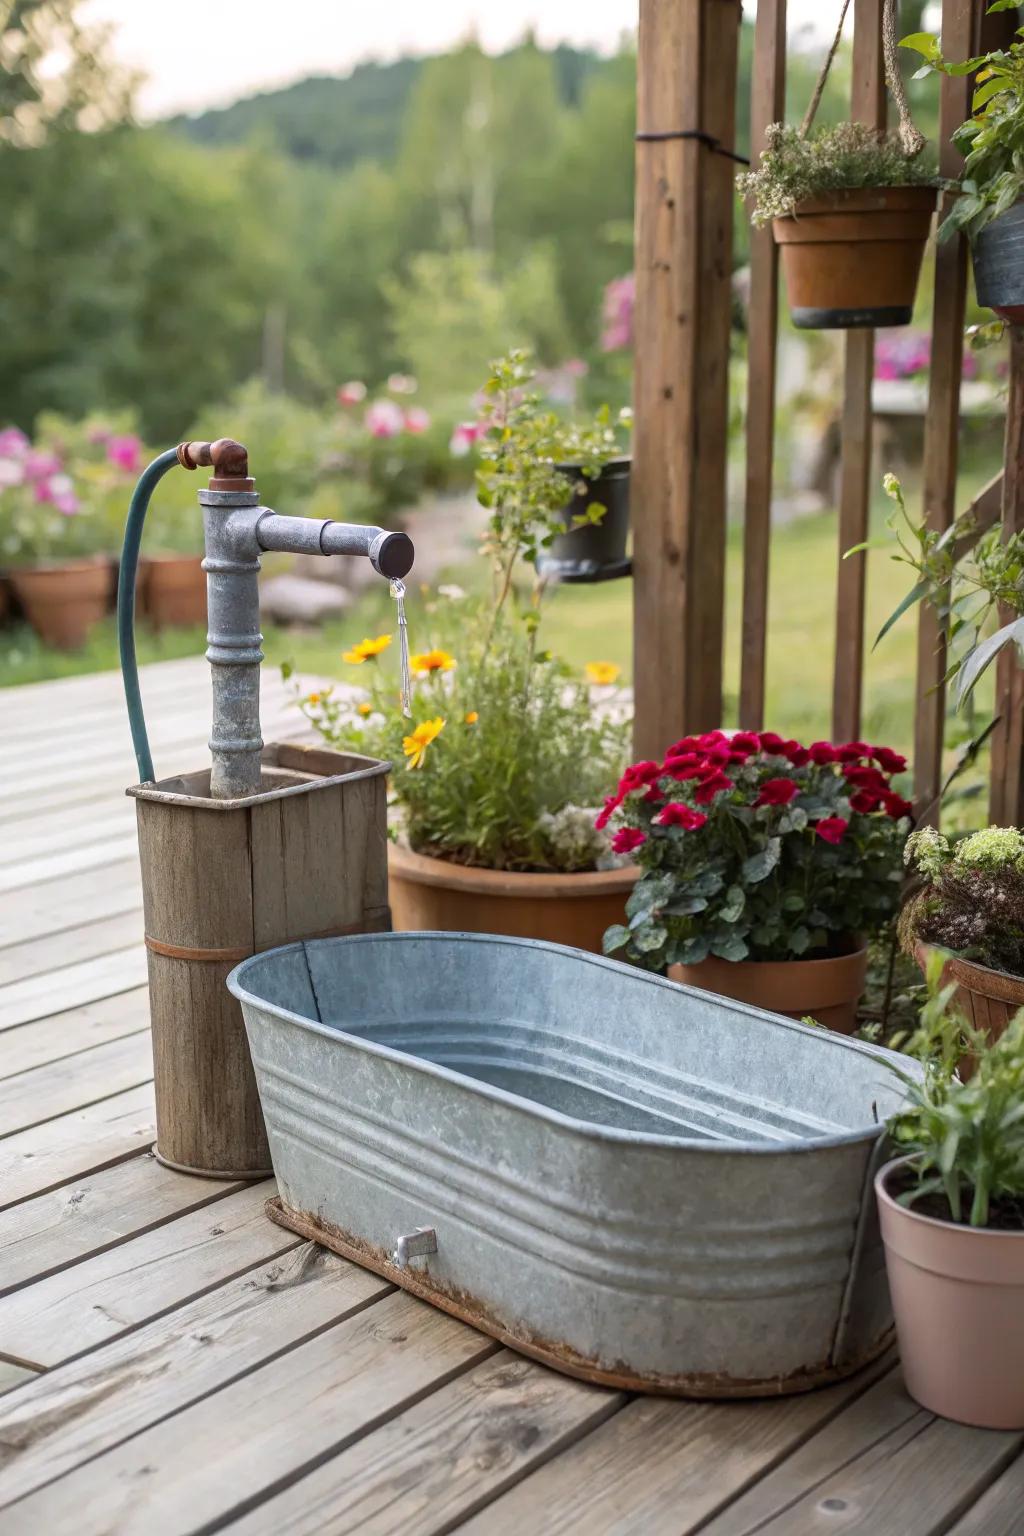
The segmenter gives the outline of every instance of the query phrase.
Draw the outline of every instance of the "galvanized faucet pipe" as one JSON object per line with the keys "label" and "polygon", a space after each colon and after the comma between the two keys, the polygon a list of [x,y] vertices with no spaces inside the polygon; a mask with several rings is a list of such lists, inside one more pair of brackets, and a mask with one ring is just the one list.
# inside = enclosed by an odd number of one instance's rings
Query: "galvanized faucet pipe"
{"label": "galvanized faucet pipe", "polygon": [[263,551],[329,555],[346,554],[365,556],[382,577],[398,580],[411,570],[415,551],[407,534],[371,527],[280,515],[262,506],[248,470],[246,449],[227,439],[211,444],[187,443],[178,448],[179,461],[187,468],[210,463],[215,471],[206,490],[198,492],[204,518],[208,606],[208,657],[212,674],[213,707],[211,797],[233,799],[257,793],[261,786],[260,767],[262,747],[259,710],[261,650],[258,579]]}

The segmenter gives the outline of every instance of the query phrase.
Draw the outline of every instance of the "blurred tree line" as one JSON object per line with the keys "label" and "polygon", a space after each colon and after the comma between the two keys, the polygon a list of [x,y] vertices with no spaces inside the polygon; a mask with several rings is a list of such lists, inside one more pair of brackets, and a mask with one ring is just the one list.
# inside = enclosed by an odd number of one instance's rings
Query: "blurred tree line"
{"label": "blurred tree line", "polygon": [[[348,80],[313,80],[202,117],[151,128],[136,127],[131,114],[132,81],[113,65],[105,32],[78,24],[75,0],[0,0],[0,420],[29,428],[42,408],[74,415],[132,404],[149,439],[169,442],[196,421],[197,412],[255,375],[301,399],[324,400],[347,378],[381,379],[395,369],[415,373],[426,396],[469,394],[489,358],[513,344],[533,344],[542,363],[589,359],[596,391],[607,382],[599,343],[604,284],[631,267],[636,61],[628,42],[610,59],[565,48],[543,51],[530,39],[499,58],[487,56],[472,40],[441,58],[360,67]],[[752,21],[744,20],[736,144],[747,146]],[[798,51],[792,59],[790,104],[798,113],[809,95],[818,60]],[[842,55],[820,115],[823,122],[844,112]],[[739,221],[736,261],[743,259],[746,227]]]}

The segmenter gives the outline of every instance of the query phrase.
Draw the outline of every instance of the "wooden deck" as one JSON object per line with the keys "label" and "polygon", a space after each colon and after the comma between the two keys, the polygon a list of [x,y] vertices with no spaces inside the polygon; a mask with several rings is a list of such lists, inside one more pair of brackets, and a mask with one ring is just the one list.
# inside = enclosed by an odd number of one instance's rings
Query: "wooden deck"
{"label": "wooden deck", "polygon": [[[227,1530],[234,1536],[469,1532],[481,1536],[585,1531],[588,1536],[797,1536],[844,1531],[899,1536],[1013,1536],[1024,1531],[1024,1435],[978,1431],[935,1420],[908,1400],[891,1360],[849,1383],[807,1396],[762,1403],[713,1405],[628,1396],[579,1384],[527,1361],[352,1264],[292,1237],[262,1215],[272,1184],[217,1183],[174,1174],[149,1155],[154,1129],[134,808],[122,795],[134,766],[114,675],[0,691],[0,1505],[3,1536],[98,1536],[98,1532],[174,1536]],[[159,774],[203,764],[209,697],[204,663],[197,660],[150,667],[144,678]],[[264,734],[295,734],[297,718],[269,678]]]}

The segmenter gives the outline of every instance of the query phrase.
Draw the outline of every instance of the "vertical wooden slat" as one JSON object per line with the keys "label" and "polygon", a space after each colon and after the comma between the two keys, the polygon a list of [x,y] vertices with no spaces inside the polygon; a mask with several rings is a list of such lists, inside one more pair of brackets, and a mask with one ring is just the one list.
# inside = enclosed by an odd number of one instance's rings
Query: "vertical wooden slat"
{"label": "vertical wooden slat", "polygon": [[[874,360],[874,331],[854,329],[846,336],[842,425],[842,455],[839,514],[837,605],[833,695],[833,734],[836,740],[859,736],[861,720],[866,580],[866,556],[862,553],[843,560],[844,553],[867,538],[871,483],[871,394]],[[855,0],[851,118],[883,129],[886,125],[887,110],[882,53],[882,0]]]}
{"label": "vertical wooden slat", "polygon": [[[637,144],[634,495],[634,743],[639,756],[654,756],[684,730],[716,726],[721,716],[725,517],[725,451],[728,415],[727,379],[733,195],[731,163],[695,138]],[[638,60],[638,127],[645,132],[700,128],[732,146],[740,0],[641,0]]]}
{"label": "vertical wooden slat", "polygon": [[[1007,646],[997,660],[995,711],[999,719],[991,738],[991,758],[989,814],[992,821],[1001,825],[1024,825],[1024,671],[1017,660],[1014,647]],[[1024,531],[1024,329],[1013,325],[1010,329],[1010,382],[1005,443],[1003,488],[1003,536]],[[1001,623],[1009,622],[1014,615],[1008,609],[1001,613]]]}
{"label": "vertical wooden slat", "polygon": [[[764,711],[773,464],[778,304],[778,250],[770,225],[751,229],[746,440],[746,485],[744,532],[739,723],[745,729],[757,729],[764,725]],[[751,163],[756,166],[769,124],[783,120],[785,109],[786,0],[760,0],[756,13],[751,103]]]}
{"label": "vertical wooden slat", "polygon": [[[959,234],[936,246],[929,396],[925,422],[923,502],[924,519],[935,529],[944,530],[954,518],[958,452],[959,409],[967,271],[966,241]],[[915,798],[923,820],[938,825],[946,690],[941,684],[946,668],[945,647],[934,610],[922,604],[918,611],[914,753]],[[939,168],[941,175],[954,179],[962,170],[962,158],[951,141],[952,131],[968,116],[971,88],[970,79],[942,76],[940,85]],[[971,55],[977,22],[978,0],[944,0],[942,15],[942,47],[948,58],[960,59]],[[947,195],[940,206],[940,219],[947,213],[953,195]]]}

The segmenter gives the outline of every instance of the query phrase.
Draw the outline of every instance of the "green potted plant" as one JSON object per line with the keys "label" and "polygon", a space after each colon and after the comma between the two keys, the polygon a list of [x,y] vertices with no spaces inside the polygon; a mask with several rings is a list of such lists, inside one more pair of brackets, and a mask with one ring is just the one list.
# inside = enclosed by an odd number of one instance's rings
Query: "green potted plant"
{"label": "green potted plant", "polygon": [[10,427],[0,433],[0,561],[6,566],[11,586],[27,618],[45,644],[71,650],[83,644],[91,628],[106,612],[112,589],[112,556],[116,540],[110,518],[110,505],[129,476],[103,452],[83,451],[79,442],[63,443],[51,420],[35,445],[18,428]]}
{"label": "green potted plant", "polygon": [[904,856],[920,880],[901,911],[899,929],[903,949],[925,967],[933,949],[942,953],[944,981],[956,984],[956,1001],[975,1030],[990,1038],[997,1037],[1024,1003],[1024,835],[1017,828],[993,826],[960,839],[953,845],[933,827],[920,828],[909,837]]}
{"label": "green potted plant", "polygon": [[490,512],[487,546],[493,573],[493,596],[480,604],[456,592],[436,606],[432,645],[411,655],[411,714],[405,714],[390,659],[395,655],[390,634],[367,638],[345,653],[345,661],[373,679],[353,711],[351,699],[332,689],[299,697],[304,712],[328,742],[392,760],[391,794],[400,833],[388,851],[393,920],[398,929],[450,929],[515,934],[600,950],[603,931],[621,910],[637,871],[614,853],[609,833],[594,827],[594,809],[626,757],[626,727],[606,707],[619,669],[607,663],[592,663],[589,681],[574,677],[539,642],[541,583],[536,584],[531,603],[519,611],[514,576],[522,561],[534,561],[562,525],[566,484],[556,465],[566,440],[585,441],[595,471],[616,447],[605,440],[605,412],[585,428],[556,429],[531,388],[532,370],[524,353],[515,353],[493,366],[478,439],[480,499]]}
{"label": "green potted plant", "polygon": [[[1024,321],[1024,59],[1024,29],[1019,28],[1011,44],[956,63],[944,59],[938,37],[923,31],[903,38],[900,44],[924,57],[919,75],[935,72],[957,76],[976,74],[970,116],[951,136],[964,158],[964,171],[959,183],[959,196],[939,229],[940,240],[962,231],[971,242],[977,300],[1013,324]],[[1016,0],[995,0],[986,14],[1017,10]]]}
{"label": "green potted plant", "polygon": [[824,329],[905,325],[911,320],[921,262],[937,200],[936,177],[897,140],[860,123],[846,122],[812,132],[777,123],[769,127],[758,167],[738,177],[741,193],[752,200],[752,221],[756,226],[770,223],[781,253],[792,321],[797,328]]}
{"label": "green potted plant", "polygon": [[[874,1183],[905,1382],[910,1395],[926,1409],[955,1421],[992,1429],[1024,1429],[1024,1015],[1017,1014],[997,1041],[990,1041],[958,1018],[951,1004],[955,986],[938,987],[941,962],[935,957],[930,972],[932,995],[911,1050],[926,1060],[924,1079],[907,1076],[908,1101],[889,1124],[889,1134],[902,1155],[881,1169]],[[966,1052],[974,1057],[977,1069],[967,1081],[956,1075],[956,1061]]]}
{"label": "green potted plant", "polygon": [[907,766],[900,754],[862,742],[803,744],[769,733],[714,731],[675,742],[662,762],[644,761],[629,767],[598,820],[620,824],[612,846],[634,856],[643,872],[626,906],[626,922],[613,925],[605,935],[604,949],[671,978],[798,1018],[807,1015],[841,1032],[852,1032],[866,971],[866,940],[897,911],[909,804],[892,789],[892,778]]}

